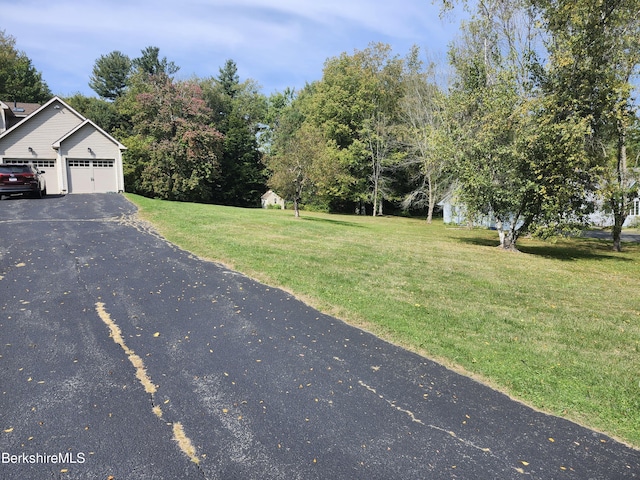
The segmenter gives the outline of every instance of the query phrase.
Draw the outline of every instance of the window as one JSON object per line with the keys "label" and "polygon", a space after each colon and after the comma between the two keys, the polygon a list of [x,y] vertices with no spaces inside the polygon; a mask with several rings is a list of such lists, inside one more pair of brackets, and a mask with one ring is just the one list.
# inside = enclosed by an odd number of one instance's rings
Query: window
{"label": "window", "polygon": [[113,168],[114,164],[114,160],[94,160],[93,162],[93,166],[97,168]]}
{"label": "window", "polygon": [[3,165],[5,166],[0,166],[0,173],[6,174],[23,173],[32,173],[32,172],[31,168],[27,165]]}
{"label": "window", "polygon": [[70,160],[72,159],[68,160],[68,165],[71,167],[83,167],[87,168],[91,166],[91,161],[89,160]]}
{"label": "window", "polygon": [[55,168],[55,160],[26,160],[12,159],[8,159],[4,161],[5,164],[16,165],[26,164],[30,164],[40,169],[45,168]]}
{"label": "window", "polygon": [[632,207],[630,214],[633,216],[640,216],[640,198],[635,198],[637,199],[634,199]]}

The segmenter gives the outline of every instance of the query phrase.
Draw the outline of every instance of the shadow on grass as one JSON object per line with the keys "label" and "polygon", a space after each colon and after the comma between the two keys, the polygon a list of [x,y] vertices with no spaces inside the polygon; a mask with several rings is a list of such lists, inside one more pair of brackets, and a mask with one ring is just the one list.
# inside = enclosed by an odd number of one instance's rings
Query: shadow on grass
{"label": "shadow on grass", "polygon": [[342,220],[338,220],[327,218],[317,217],[301,216],[300,219],[304,221],[319,222],[332,224],[336,225],[361,228],[363,226],[357,223]]}
{"label": "shadow on grass", "polygon": [[[625,262],[633,260],[612,251],[612,243],[604,240],[590,239],[574,239],[575,245],[562,245],[549,243],[541,245],[529,245],[518,243],[518,250],[522,253],[563,261],[592,260],[623,261]],[[469,238],[458,238],[460,242],[478,246],[487,247],[498,248],[496,240],[482,237],[473,237]]]}

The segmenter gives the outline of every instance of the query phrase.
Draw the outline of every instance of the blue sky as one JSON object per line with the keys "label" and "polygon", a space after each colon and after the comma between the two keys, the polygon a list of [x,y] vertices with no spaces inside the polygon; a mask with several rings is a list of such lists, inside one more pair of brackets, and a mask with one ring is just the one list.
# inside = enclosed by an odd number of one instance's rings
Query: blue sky
{"label": "blue sky", "polygon": [[405,55],[415,43],[433,56],[445,58],[447,46],[459,29],[456,21],[439,19],[439,7],[428,0],[109,0],[0,0],[0,29],[16,38],[17,48],[27,54],[54,94],[65,96],[79,92],[88,95],[95,95],[87,85],[96,59],[116,49],[135,59],[146,46],[159,46],[160,54],[180,66],[178,78],[217,76],[219,69],[229,57],[236,62],[241,80],[251,78],[257,81],[266,95],[287,87],[302,88],[305,83],[320,79],[324,62],[328,58],[366,48],[371,41],[389,43],[397,54]]}

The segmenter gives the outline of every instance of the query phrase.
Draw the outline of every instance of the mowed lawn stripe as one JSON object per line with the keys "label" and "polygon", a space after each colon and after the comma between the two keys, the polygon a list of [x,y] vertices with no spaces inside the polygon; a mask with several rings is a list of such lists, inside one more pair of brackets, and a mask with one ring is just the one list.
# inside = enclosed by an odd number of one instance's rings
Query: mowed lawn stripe
{"label": "mowed lawn stripe", "polygon": [[611,252],[611,241],[583,238],[546,242],[523,238],[518,255],[498,250],[496,232],[480,229],[450,228],[437,221],[428,226],[423,220],[397,217],[368,217],[304,212],[299,220],[289,211],[250,209],[162,201],[127,195],[140,209],[140,215],[152,223],[165,238],[196,255],[219,262],[266,283],[286,289],[318,309],[373,332],[386,339],[465,372],[533,406],[605,432],[638,447],[640,443],[640,244],[628,242],[623,253]]}

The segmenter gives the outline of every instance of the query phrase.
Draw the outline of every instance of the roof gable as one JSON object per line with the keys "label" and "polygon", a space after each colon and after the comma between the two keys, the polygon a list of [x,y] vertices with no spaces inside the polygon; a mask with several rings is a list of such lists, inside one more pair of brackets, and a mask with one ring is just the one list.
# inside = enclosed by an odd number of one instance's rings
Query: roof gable
{"label": "roof gable", "polygon": [[58,97],[54,97],[21,121],[4,132],[0,134],[0,139],[8,135],[14,131],[33,121],[34,118],[38,117],[41,112],[47,110],[49,106],[54,105],[53,109],[56,108],[56,103],[59,103],[58,108],[64,107],[77,117],[81,122],[87,119],[82,115]]}
{"label": "roof gable", "polygon": [[89,119],[85,119],[85,120],[73,129],[67,133],[62,137],[53,143],[52,146],[56,150],[60,148],[61,144],[66,140],[70,139],[75,134],[85,127],[88,126],[98,132],[103,136],[113,143],[117,145],[120,150],[126,150],[127,148]]}
{"label": "roof gable", "polygon": [[[0,139],[23,127],[31,122],[52,105],[54,109],[63,107],[70,112],[77,118],[79,122],[74,128],[54,142],[51,147],[58,149],[63,141],[71,137],[82,128],[86,126],[90,126],[117,146],[121,151],[127,148],[93,122],[85,117],[57,96],[47,102],[21,121],[4,132],[0,133]],[[2,108],[6,105],[3,103]]]}

